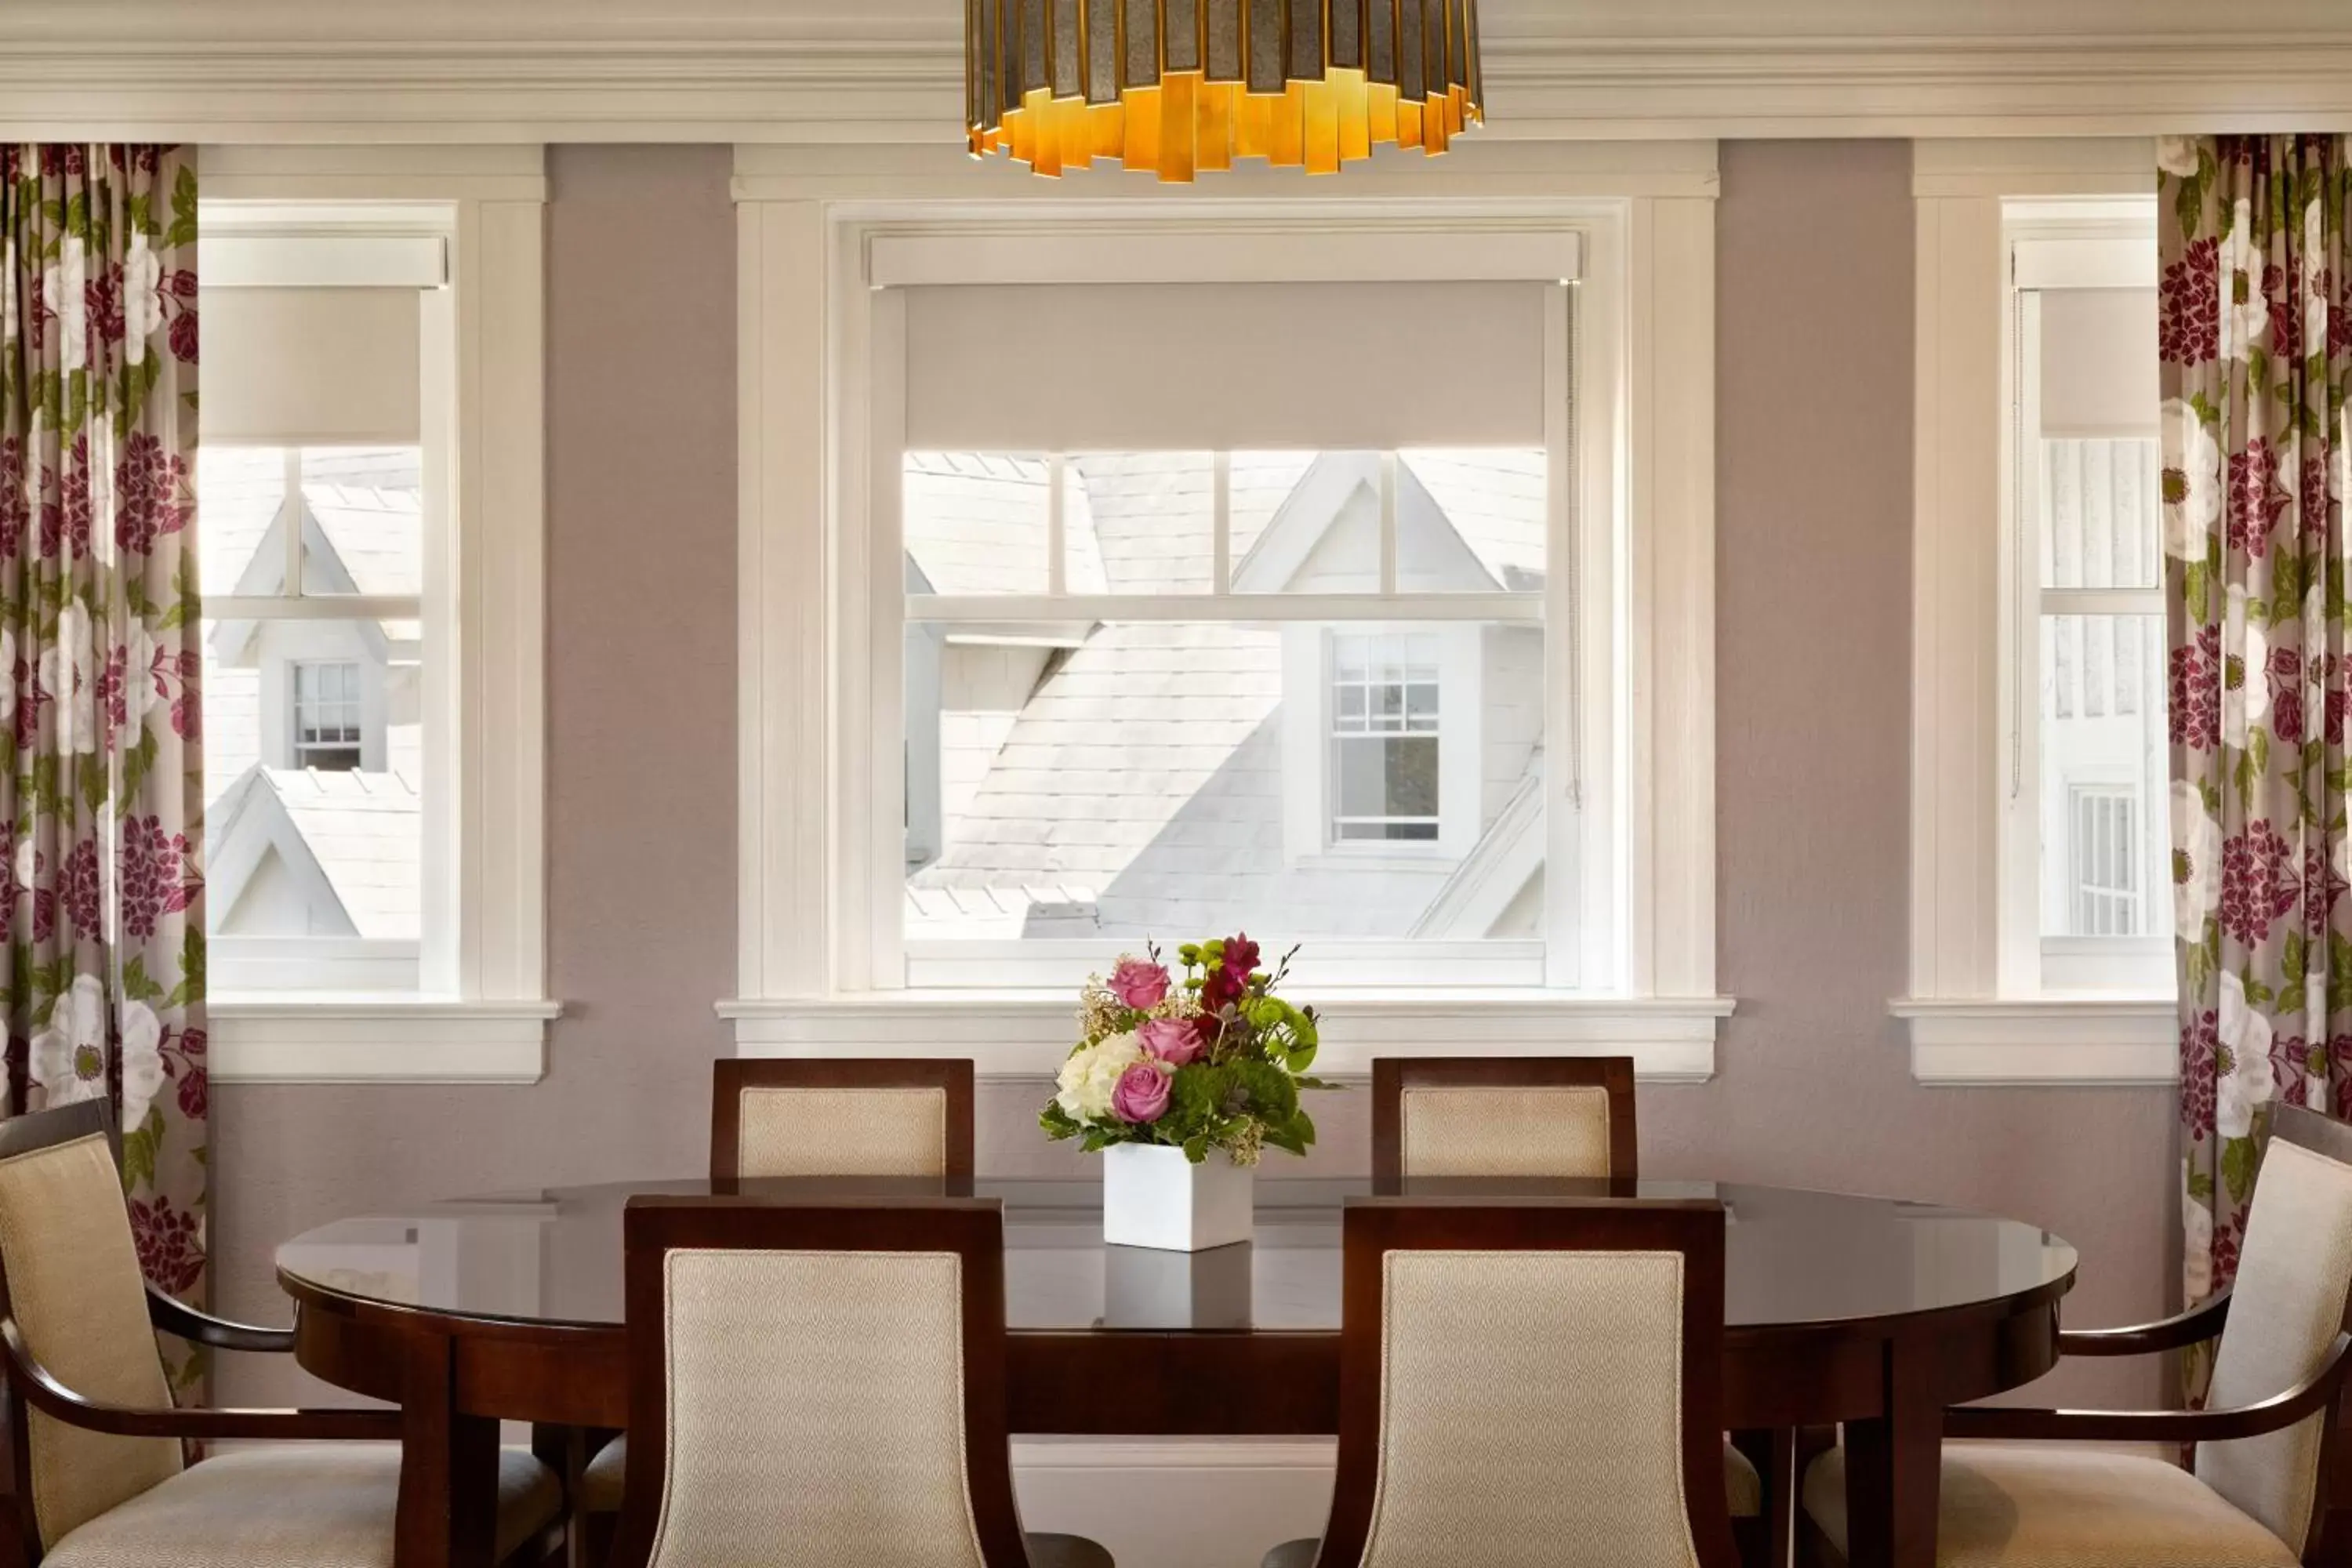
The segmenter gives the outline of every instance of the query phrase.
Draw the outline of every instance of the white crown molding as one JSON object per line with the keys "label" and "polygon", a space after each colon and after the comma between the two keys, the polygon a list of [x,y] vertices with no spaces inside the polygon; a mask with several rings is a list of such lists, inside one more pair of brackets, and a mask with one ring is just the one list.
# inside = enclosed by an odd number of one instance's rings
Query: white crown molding
{"label": "white crown molding", "polygon": [[[957,0],[704,0],[686,15],[650,0],[472,0],[462,8],[368,0],[12,0],[0,15],[0,131],[10,138],[110,137],[210,141],[465,141],[679,140],[758,142],[951,141],[961,112],[962,73]],[[2137,135],[2190,130],[2352,130],[2352,15],[2333,0],[2243,0],[2229,7],[2173,0],[1680,0],[1671,6],[1632,0],[1489,0],[1484,16],[1493,137],[1638,139],[1656,137]]]}
{"label": "white crown molding", "polygon": [[[1372,1058],[1381,1055],[1631,1055],[1643,1082],[1705,1082],[1714,1075],[1717,1031],[1737,1005],[1729,998],[1632,999],[1538,996],[1506,992],[1435,992],[1424,996],[1339,995],[1317,999],[1327,1038],[1316,1071],[1335,1078],[1367,1077]],[[735,1026],[738,1056],[747,1058],[927,1056],[970,1057],[982,1079],[1050,1079],[1075,1044],[1073,999],[1063,993],[880,992],[827,999],[722,1001],[717,1012]]]}

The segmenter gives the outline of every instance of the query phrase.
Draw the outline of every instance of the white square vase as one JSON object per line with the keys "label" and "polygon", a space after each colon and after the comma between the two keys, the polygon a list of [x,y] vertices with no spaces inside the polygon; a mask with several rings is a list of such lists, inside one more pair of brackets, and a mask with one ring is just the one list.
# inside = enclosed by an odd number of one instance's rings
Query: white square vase
{"label": "white square vase", "polygon": [[1188,1252],[1202,1251],[1251,1239],[1253,1232],[1254,1168],[1234,1164],[1224,1151],[1212,1151],[1203,1163],[1192,1164],[1181,1148],[1128,1143],[1104,1150],[1104,1239],[1107,1244]]}

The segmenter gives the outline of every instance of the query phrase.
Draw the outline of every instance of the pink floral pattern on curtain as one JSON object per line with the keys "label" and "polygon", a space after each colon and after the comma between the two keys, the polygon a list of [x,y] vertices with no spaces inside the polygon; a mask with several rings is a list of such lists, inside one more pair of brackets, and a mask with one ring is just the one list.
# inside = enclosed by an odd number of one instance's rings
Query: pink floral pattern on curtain
{"label": "pink floral pattern on curtain", "polygon": [[[8,963],[0,988],[6,1026],[11,1113],[104,1096],[112,1100],[122,1132],[125,1187],[142,1267],[158,1287],[195,1300],[205,1284],[207,1096],[201,842],[200,658],[193,486],[197,425],[196,174],[179,150],[153,146],[0,146],[0,855]],[[176,1345],[173,1370],[183,1384],[200,1374],[198,1358]]]}
{"label": "pink floral pattern on curtain", "polygon": [[[2160,348],[2173,842],[2181,1018],[2180,1079],[2186,1295],[2194,1304],[2232,1281],[2270,1104],[2277,1100],[2352,1113],[2352,905],[2347,905],[2346,584],[2342,404],[2352,357],[2344,233],[2347,168],[2343,139],[2311,135],[2168,139],[2160,145]],[[2201,1392],[2209,1366],[2191,1360],[2190,1392]]]}

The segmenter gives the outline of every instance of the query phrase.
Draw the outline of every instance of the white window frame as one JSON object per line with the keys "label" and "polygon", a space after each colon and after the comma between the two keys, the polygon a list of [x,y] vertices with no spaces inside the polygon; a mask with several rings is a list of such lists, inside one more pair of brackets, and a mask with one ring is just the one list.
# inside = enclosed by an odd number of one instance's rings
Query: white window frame
{"label": "white window frame", "polygon": [[[544,1074],[546,1027],[561,1008],[547,997],[544,948],[544,795],[543,148],[425,146],[205,146],[201,154],[203,269],[227,278],[253,259],[236,236],[342,232],[359,215],[405,209],[391,226],[411,246],[435,240],[445,247],[450,287],[427,296],[425,344],[446,357],[425,379],[455,388],[454,403],[426,415],[442,423],[441,449],[454,459],[440,584],[428,577],[425,609],[446,617],[426,637],[446,655],[426,672],[425,703],[449,717],[425,788],[442,792],[446,842],[427,844],[425,930],[446,939],[426,943],[416,990],[237,991],[215,982],[210,999],[213,1074],[225,1082],[533,1082]],[[303,955],[290,949],[256,953],[257,974],[319,975]],[[446,311],[446,332],[428,330],[435,310]],[[306,615],[302,600],[274,613]]]}
{"label": "white window frame", "polygon": [[[1713,846],[1713,145],[1623,147],[1564,143],[1482,150],[1465,159],[1371,169],[1340,188],[1242,171],[1211,200],[1173,200],[1132,182],[1039,182],[929,147],[740,147],[737,153],[741,325],[743,743],[740,996],[719,1008],[736,1026],[739,1053],[934,1054],[974,1057],[991,1078],[1049,1074],[1064,1050],[1068,993],[898,987],[888,956],[900,911],[866,868],[904,864],[898,813],[871,810],[876,769],[903,773],[897,714],[898,665],[877,660],[874,620],[904,589],[898,574],[877,572],[870,517],[892,515],[899,441],[872,427],[875,366],[895,363],[888,293],[875,290],[877,256],[898,282],[1129,279],[1140,234],[1157,268],[1223,258],[1217,281],[1511,277],[1570,235],[1587,246],[1578,374],[1592,378],[1577,416],[1607,432],[1607,462],[1579,464],[1580,533],[1566,571],[1593,584],[1597,609],[1552,644],[1553,690],[1565,695],[1577,659],[1623,695],[1577,715],[1586,759],[1607,759],[1579,782],[1583,810],[1555,809],[1553,865],[1584,856],[1580,988],[1502,984],[1381,990],[1335,980],[1314,995],[1338,1023],[1323,1065],[1345,1074],[1393,1049],[1630,1049],[1651,1078],[1705,1079],[1727,1002],[1715,994]],[[1327,621],[1393,614],[1378,600],[1300,606]],[[974,237],[1000,259],[971,262]]]}
{"label": "white window frame", "polygon": [[[2087,993],[2169,998],[2174,950],[2168,933],[2093,940],[2051,935],[2044,931],[2042,792],[2052,782],[2043,777],[2039,716],[2042,620],[2056,614],[2163,614],[2162,589],[2066,590],[2043,588],[2040,577],[2038,521],[2028,502],[2042,484],[2041,450],[2024,433],[2040,426],[2038,387],[2028,371],[2040,356],[2040,299],[2044,291],[2067,289],[2156,287],[2156,239],[2153,197],[2081,200],[2011,199],[2003,201],[2008,320],[2003,377],[2010,405],[2007,468],[2012,479],[2002,498],[2001,528],[2007,606],[2000,626],[2004,764],[2000,815],[2001,887],[2000,980],[2001,994],[2064,996]],[[2163,832],[2164,801],[2137,794],[2137,809]],[[2082,782],[2137,783],[2131,777]]]}
{"label": "white window frame", "polygon": [[1908,994],[1889,1006],[1905,1022],[1915,1079],[1928,1085],[2162,1084],[2177,1077],[2177,1026],[2170,988],[2057,993],[2042,985],[2038,820],[2008,806],[2011,782],[2034,742],[2033,691],[2012,654],[2028,631],[2038,637],[2039,592],[2017,528],[2015,275],[2020,212],[2035,216],[2042,278],[2060,282],[2135,212],[2147,215],[2147,282],[2154,278],[2155,149],[2147,138],[1916,142],[1914,148],[1914,195],[1917,226],[1910,976]]}

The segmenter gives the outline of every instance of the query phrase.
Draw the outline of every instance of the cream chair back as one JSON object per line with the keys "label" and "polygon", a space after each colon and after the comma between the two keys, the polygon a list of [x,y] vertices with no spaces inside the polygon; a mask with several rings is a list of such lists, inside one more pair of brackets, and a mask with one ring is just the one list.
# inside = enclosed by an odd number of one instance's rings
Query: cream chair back
{"label": "cream chair back", "polygon": [[630,1444],[614,1568],[835,1568],[843,1563],[888,1563],[894,1568],[1027,1568],[1012,1489],[1005,1415],[1002,1216],[994,1204],[961,1200],[791,1205],[753,1200],[636,1199],[625,1213],[631,1366]]}
{"label": "cream chair back", "polygon": [[[27,1132],[48,1117],[71,1118],[87,1128],[77,1136],[0,1156],[0,1273],[8,1307],[32,1355],[76,1394],[99,1403],[152,1409],[171,1407],[172,1394],[147,1310],[144,1286],[118,1169],[99,1108],[89,1104],[21,1120],[17,1130]],[[145,1492],[184,1468],[177,1440],[109,1436],[76,1428],[35,1410],[28,1412],[28,1456],[35,1521],[45,1549],[79,1525]]]}
{"label": "cream chair back", "polygon": [[[2219,1343],[2207,1403],[2215,1409],[2254,1403],[2294,1388],[2312,1373],[2345,1323],[2347,1289],[2352,1289],[2352,1165],[2295,1141],[2284,1129],[2300,1112],[2281,1109],[2281,1132],[2270,1140],[2251,1205],[2226,1326]],[[2200,1478],[2300,1553],[2305,1547],[2319,1479],[2323,1414],[2266,1436],[2199,1446],[2195,1468]]]}
{"label": "cream chair back", "polygon": [[1720,1426],[1724,1213],[1713,1204],[1608,1204],[1511,1206],[1379,1202],[1351,1205],[1346,1219],[1341,1437],[1332,1516],[1318,1562],[1390,1568],[1713,1568],[1737,1562],[1726,1498]]}
{"label": "cream chair back", "polygon": [[714,1081],[712,1164],[713,1178],[869,1177],[949,1178],[971,1176],[972,1137],[971,1063],[968,1060],[735,1060],[718,1063]]}
{"label": "cream chair back", "polygon": [[1381,1058],[1373,1062],[1373,1169],[1378,1178],[1573,1178],[1631,1181],[1638,1175],[1633,1064],[1629,1058]]}

